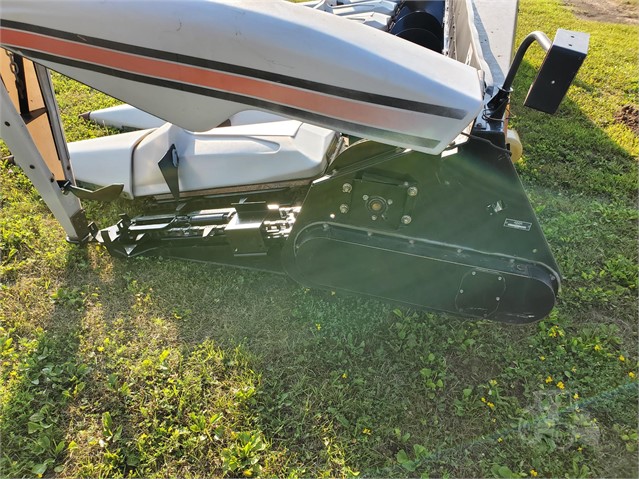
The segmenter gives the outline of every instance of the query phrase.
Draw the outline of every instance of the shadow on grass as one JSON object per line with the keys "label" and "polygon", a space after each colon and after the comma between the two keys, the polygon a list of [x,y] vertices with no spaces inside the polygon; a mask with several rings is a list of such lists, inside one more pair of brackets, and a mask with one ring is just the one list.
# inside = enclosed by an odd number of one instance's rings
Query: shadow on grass
{"label": "shadow on grass", "polygon": [[[511,106],[514,117],[510,123],[520,134],[524,148],[524,154],[528,160],[519,167],[525,181],[553,189],[556,193],[563,192],[567,194],[587,196],[596,199],[637,203],[637,159],[617,143],[600,127],[584,114],[575,102],[566,97],[554,115],[549,115],[523,106],[526,93],[538,71],[524,60],[515,82],[515,88]],[[576,79],[572,87],[591,92],[593,88]],[[610,125],[616,123],[613,113],[610,118],[601,118],[600,123]],[[626,126],[619,124],[620,130],[625,130],[629,138],[634,134]]]}
{"label": "shadow on grass", "polygon": [[[86,250],[72,249],[66,259],[66,267],[63,274],[66,279],[61,282],[55,296],[55,305],[41,326],[41,331],[35,339],[37,345],[31,344],[33,351],[23,360],[18,369],[16,383],[11,386],[7,397],[3,399],[2,421],[0,425],[0,435],[2,442],[1,468],[5,477],[26,477],[46,474],[50,476],[64,459],[67,452],[66,434],[69,424],[69,404],[86,386],[85,378],[89,370],[88,366],[77,361],[83,315],[83,298],[80,292],[77,263],[88,261]],[[46,288],[42,286],[38,300],[45,304],[52,299]],[[20,341],[20,347],[27,346]]]}

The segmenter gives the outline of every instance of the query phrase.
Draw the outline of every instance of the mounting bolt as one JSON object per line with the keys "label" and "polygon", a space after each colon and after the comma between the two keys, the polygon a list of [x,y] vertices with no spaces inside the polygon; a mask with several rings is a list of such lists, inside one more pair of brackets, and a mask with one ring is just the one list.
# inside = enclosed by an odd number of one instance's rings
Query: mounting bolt
{"label": "mounting bolt", "polygon": [[414,186],[412,186],[408,188],[407,191],[408,196],[414,197],[417,196],[418,192],[418,188]]}
{"label": "mounting bolt", "polygon": [[372,215],[371,218],[371,220],[376,221],[378,217],[376,215]]}
{"label": "mounting bolt", "polygon": [[362,198],[365,202],[366,201],[369,199],[369,196],[367,195],[363,195]]}
{"label": "mounting bolt", "polygon": [[343,214],[344,214],[348,213],[349,209],[349,206],[346,204],[341,204],[339,208],[340,212]]}
{"label": "mounting bolt", "polygon": [[342,191],[345,193],[350,193],[352,190],[352,185],[349,183],[345,183],[344,185],[343,183]]}
{"label": "mounting bolt", "polygon": [[392,205],[393,204],[393,200],[392,199],[388,199],[387,202],[388,205]]}
{"label": "mounting bolt", "polygon": [[412,220],[411,216],[407,215],[404,215],[403,217],[402,215],[401,222],[405,225],[411,224]]}

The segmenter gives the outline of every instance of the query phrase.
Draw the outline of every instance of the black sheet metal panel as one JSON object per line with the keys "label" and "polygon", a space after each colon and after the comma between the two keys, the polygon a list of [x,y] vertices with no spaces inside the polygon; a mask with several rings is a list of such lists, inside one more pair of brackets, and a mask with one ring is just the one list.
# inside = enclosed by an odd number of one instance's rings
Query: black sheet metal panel
{"label": "black sheet metal panel", "polygon": [[527,106],[551,114],[555,113],[587,55],[590,36],[586,33],[559,29],[538,73],[529,91],[524,103]]}
{"label": "black sheet metal panel", "polygon": [[[438,157],[365,142],[352,147],[335,162],[336,173],[313,184],[282,254],[283,267],[293,278],[309,286],[366,294],[416,307],[511,322],[526,322],[544,318],[552,309],[559,286],[558,268],[507,153],[485,142],[472,140]],[[371,198],[385,198],[386,221],[368,209]],[[406,201],[397,200],[400,190]]]}

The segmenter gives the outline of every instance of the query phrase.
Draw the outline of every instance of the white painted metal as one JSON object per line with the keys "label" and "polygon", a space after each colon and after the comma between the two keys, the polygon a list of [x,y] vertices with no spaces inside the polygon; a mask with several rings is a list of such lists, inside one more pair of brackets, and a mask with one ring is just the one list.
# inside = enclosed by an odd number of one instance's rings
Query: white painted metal
{"label": "white painted metal", "polygon": [[69,148],[77,182],[98,186],[103,186],[114,183],[125,184],[123,193],[127,198],[166,194],[170,192],[157,164],[172,145],[176,146],[179,162],[179,172],[180,191],[186,192],[240,185],[258,184],[316,177],[323,173],[327,166],[327,154],[337,137],[336,132],[297,121],[281,121],[219,128],[203,133],[193,133],[168,123],[154,130],[145,130],[71,143]]}
{"label": "white painted metal", "polygon": [[145,112],[127,104],[123,104],[89,112],[85,115],[87,119],[104,126],[108,126],[120,129],[148,129],[157,128],[163,125],[165,121],[155,116]]}
{"label": "white painted metal", "polygon": [[[145,112],[127,104],[124,104],[93,111],[88,113],[88,119],[101,125],[108,126],[120,129],[150,129],[157,128],[164,125],[165,121],[155,116]],[[263,123],[287,120],[284,117],[266,112],[251,110],[246,110],[231,116],[228,120],[231,126],[235,126],[258,123]]]}
{"label": "white painted metal", "polygon": [[397,3],[387,0],[372,0],[362,1],[345,5],[337,5],[333,2],[327,0],[323,0],[316,4],[313,8],[317,9],[340,16],[346,16],[356,14],[376,12],[387,15],[392,15],[397,6]]}
{"label": "white painted metal", "polygon": [[379,30],[387,30],[388,27],[391,20],[391,16],[376,12],[363,12],[361,13],[353,13],[348,15],[344,15],[343,18]]}
{"label": "white painted metal", "polygon": [[[0,41],[9,48],[39,57],[42,63],[164,119],[193,131],[210,129],[265,95],[268,102],[258,108],[280,113],[285,106],[287,116],[345,132],[430,153],[439,153],[471,122],[481,109],[483,92],[475,69],[401,39],[342,18],[282,1],[232,0],[142,2],[138,1],[104,2],[100,0],[77,2],[49,0],[45,9],[40,0],[2,0],[0,14],[5,21],[17,21],[73,33],[79,38],[88,36],[176,54],[175,58],[189,56],[237,66],[297,80],[299,85],[283,88],[281,81],[258,79],[250,73],[226,73],[217,85],[221,90],[234,92],[238,85],[249,85],[241,97],[211,98],[178,88],[144,84],[124,76],[139,72],[146,64],[128,57],[116,67],[127,72],[110,75],[41,56],[39,50],[48,53],[60,46],[60,55],[72,54],[85,46],[81,42],[44,40],[26,46],[5,26]],[[306,82],[396,99],[381,105],[353,99],[344,94],[318,93],[305,87]],[[460,111],[457,117],[407,108],[401,102],[414,102]],[[184,75],[180,65],[165,61],[151,67],[162,78]],[[112,57],[97,55],[92,59],[111,68]]]}
{"label": "white painted metal", "polygon": [[[125,185],[121,196],[130,199],[134,198],[134,187],[132,158],[135,148],[143,138],[155,130],[139,130],[137,131],[68,143],[70,156],[76,180],[79,185],[95,188],[117,183]],[[161,158],[157,158],[155,167],[157,168],[157,163]]]}
{"label": "white painted metal", "polygon": [[80,202],[76,197],[64,194],[55,180],[53,174],[48,168],[19,113],[15,109],[4,84],[0,83],[0,137],[5,141],[13,156],[16,163],[32,183],[64,230],[69,240],[74,241],[83,241],[87,235],[86,224],[74,223],[72,218],[83,215]]}
{"label": "white painted metal", "polygon": [[517,23],[517,17],[519,0],[473,0],[475,26],[478,31],[483,56],[488,66],[492,80],[491,86],[497,88],[502,85],[509,68],[512,59],[515,34]]}

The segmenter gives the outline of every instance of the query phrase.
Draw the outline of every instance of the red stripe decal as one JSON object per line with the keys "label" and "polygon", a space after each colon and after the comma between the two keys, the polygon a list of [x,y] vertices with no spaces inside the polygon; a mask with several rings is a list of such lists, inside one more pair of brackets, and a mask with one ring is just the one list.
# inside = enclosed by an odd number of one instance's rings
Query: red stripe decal
{"label": "red stripe decal", "polygon": [[0,28],[2,43],[8,46],[20,47],[142,75],[190,84],[264,100],[316,113],[335,118],[394,131],[409,132],[417,127],[416,120],[425,116],[421,113],[395,109],[332,96],[258,79],[147,57],[69,41],[38,34],[4,28]]}

